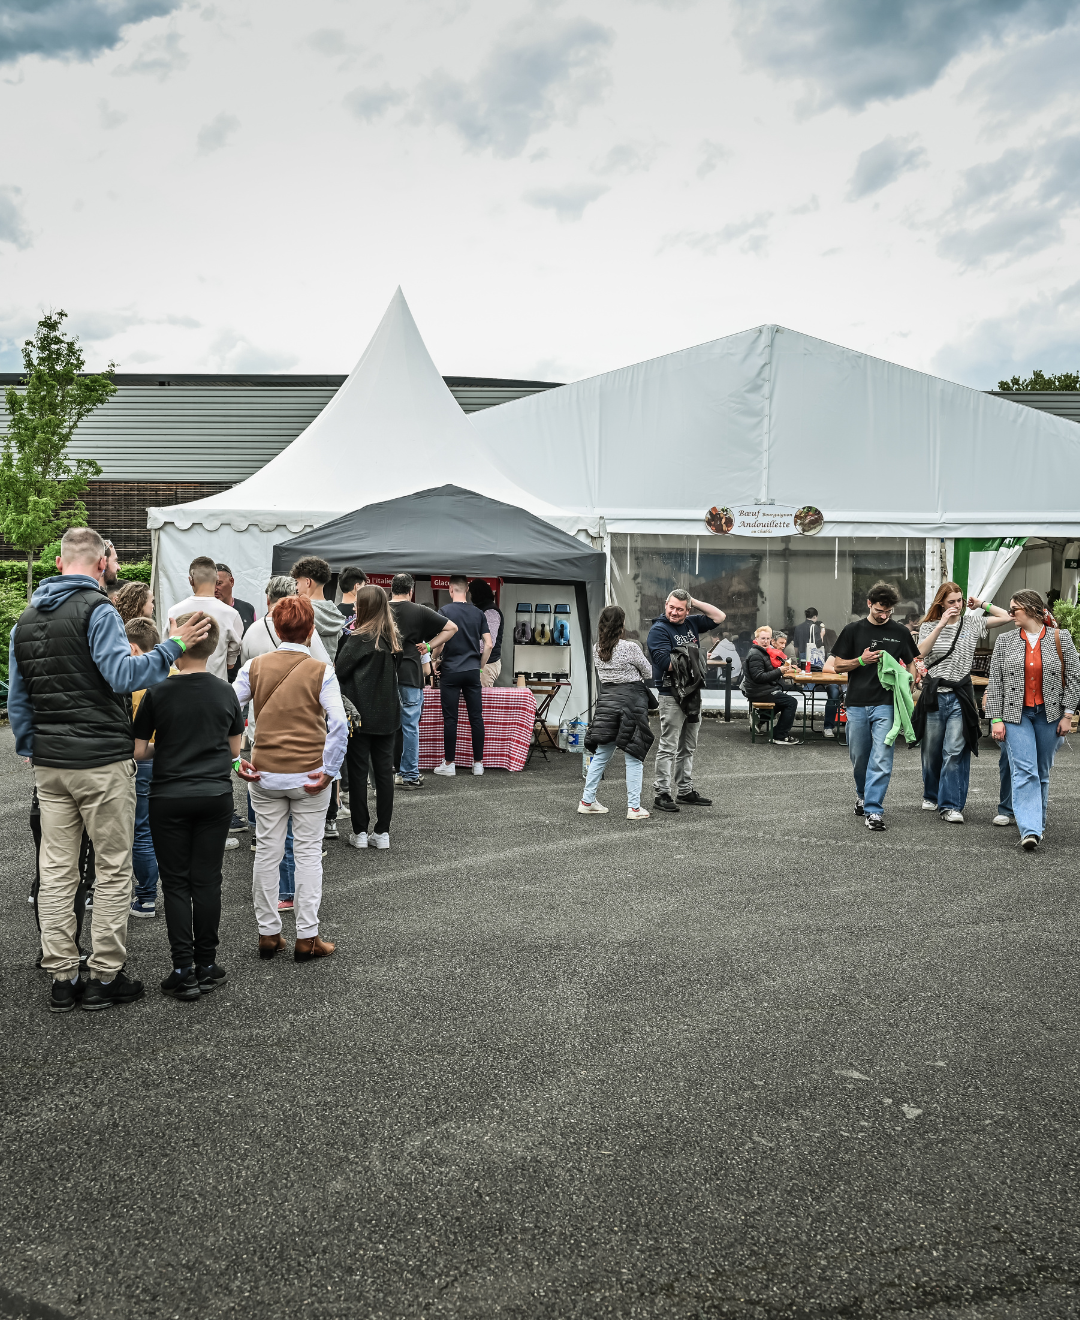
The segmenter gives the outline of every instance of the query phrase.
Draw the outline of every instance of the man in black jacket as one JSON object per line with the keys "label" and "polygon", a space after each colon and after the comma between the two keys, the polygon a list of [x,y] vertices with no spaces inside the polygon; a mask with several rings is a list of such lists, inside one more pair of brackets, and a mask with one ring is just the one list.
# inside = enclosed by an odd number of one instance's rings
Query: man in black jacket
{"label": "man in black jacket", "polygon": [[773,742],[782,746],[800,745],[800,739],[789,736],[798,706],[797,697],[783,691],[782,679],[789,666],[776,665],[767,648],[772,640],[772,630],[767,625],[756,630],[753,643],[747,656],[744,668],[743,691],[750,702],[771,702],[774,706]]}

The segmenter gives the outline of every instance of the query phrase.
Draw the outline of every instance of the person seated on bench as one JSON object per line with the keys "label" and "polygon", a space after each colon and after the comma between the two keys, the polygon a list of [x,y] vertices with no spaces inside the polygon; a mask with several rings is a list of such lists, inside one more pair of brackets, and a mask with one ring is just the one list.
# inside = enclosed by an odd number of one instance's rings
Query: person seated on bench
{"label": "person seated on bench", "polygon": [[747,655],[744,667],[743,691],[749,702],[772,703],[774,707],[773,742],[782,746],[798,746],[802,740],[789,736],[798,706],[797,697],[783,690],[783,676],[796,670],[783,659],[782,653],[774,653],[772,629],[764,625],[755,631],[753,643]]}

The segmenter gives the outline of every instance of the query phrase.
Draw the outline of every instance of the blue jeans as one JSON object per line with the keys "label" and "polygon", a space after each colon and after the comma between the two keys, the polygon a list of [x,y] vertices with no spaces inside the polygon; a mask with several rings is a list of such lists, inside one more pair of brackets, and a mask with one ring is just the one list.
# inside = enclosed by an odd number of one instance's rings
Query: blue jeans
{"label": "blue jeans", "polygon": [[153,773],[153,761],[137,763],[136,786],[136,804],[132,853],[132,862],[135,881],[134,898],[144,902],[156,902],[159,871],[149,825],[149,796]]}
{"label": "blue jeans", "polygon": [[853,768],[857,796],[864,802],[866,815],[881,814],[891,775],[893,759],[893,746],[886,746],[885,739],[893,724],[894,710],[891,703],[878,705],[848,707],[848,747]]}
{"label": "blue jeans", "polygon": [[[282,859],[279,865],[279,900],[295,897],[295,866],[293,850],[292,820],[288,824],[284,852]],[[248,797],[248,821],[253,826],[257,823],[249,792]]]}
{"label": "blue jeans", "polygon": [[403,780],[414,781],[419,777],[419,729],[424,700],[422,688],[399,685],[398,692],[401,720],[402,746],[399,771]]}
{"label": "blue jeans", "polygon": [[954,810],[963,812],[968,793],[970,772],[970,753],[965,742],[963,713],[959,698],[954,693],[939,691],[937,695],[938,710],[927,713],[922,749],[923,794],[925,800],[937,803],[938,811]]}
{"label": "blue jeans", "polygon": [[824,715],[824,727],[827,729],[835,727],[840,704],[840,685],[830,683],[827,687],[827,697]]}
{"label": "blue jeans", "polygon": [[1024,706],[1019,724],[1006,724],[1005,746],[1009,759],[1012,782],[1012,796],[1013,814],[1021,836],[1034,835],[1041,838],[1045,830],[1050,769],[1061,740],[1057,734],[1056,723],[1046,721],[1045,706]]}
{"label": "blue jeans", "polygon": [[[613,741],[598,747],[590,762],[582,799],[587,804],[595,801],[596,793],[606,768],[616,749],[616,743]],[[643,761],[624,752],[626,771],[627,802],[628,808],[639,808],[643,774]]]}

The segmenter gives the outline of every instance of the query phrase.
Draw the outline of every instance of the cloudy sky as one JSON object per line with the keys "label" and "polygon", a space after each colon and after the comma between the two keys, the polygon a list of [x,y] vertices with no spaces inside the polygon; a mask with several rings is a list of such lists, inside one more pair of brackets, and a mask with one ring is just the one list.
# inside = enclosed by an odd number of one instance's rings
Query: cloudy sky
{"label": "cloudy sky", "polygon": [[572,380],[771,321],[984,389],[1013,371],[1077,369],[1080,358],[1080,0],[381,0],[0,0],[0,370],[19,367],[18,346],[43,308],[66,308],[93,365],[145,371],[348,371],[400,282],[443,373]]}

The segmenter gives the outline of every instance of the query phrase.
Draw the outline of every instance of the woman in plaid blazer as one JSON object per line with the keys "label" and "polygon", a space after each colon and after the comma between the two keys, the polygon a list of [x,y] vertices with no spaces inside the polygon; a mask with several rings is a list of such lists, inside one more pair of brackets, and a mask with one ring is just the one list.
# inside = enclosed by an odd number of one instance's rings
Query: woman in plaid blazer
{"label": "woman in plaid blazer", "polygon": [[1019,628],[998,638],[993,654],[985,707],[995,741],[1005,743],[1012,779],[1013,811],[1021,837],[1021,845],[1027,852],[1036,850],[1045,831],[1050,767],[1063,736],[1071,730],[1072,715],[1080,701],[1080,661],[1071,635],[1057,625],[1038,592],[1026,590],[1013,595],[1009,611]]}

